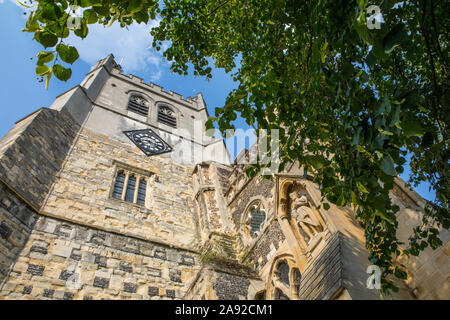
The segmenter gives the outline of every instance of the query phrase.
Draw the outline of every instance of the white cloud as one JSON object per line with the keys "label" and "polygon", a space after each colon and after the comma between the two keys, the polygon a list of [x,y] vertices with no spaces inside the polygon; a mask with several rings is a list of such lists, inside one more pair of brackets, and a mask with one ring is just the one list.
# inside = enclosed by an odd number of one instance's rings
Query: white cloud
{"label": "white cloud", "polygon": [[110,27],[106,27],[96,24],[88,25],[89,29],[88,36],[84,39],[71,35],[67,43],[76,47],[82,60],[92,65],[109,54],[113,54],[117,62],[121,64],[125,72],[140,71],[149,71],[152,75],[150,81],[156,81],[161,77],[163,60],[161,55],[153,50],[152,45],[152,37],[149,30],[158,25],[159,21],[150,21],[147,25],[143,24],[133,24],[126,29],[120,27],[117,22]]}

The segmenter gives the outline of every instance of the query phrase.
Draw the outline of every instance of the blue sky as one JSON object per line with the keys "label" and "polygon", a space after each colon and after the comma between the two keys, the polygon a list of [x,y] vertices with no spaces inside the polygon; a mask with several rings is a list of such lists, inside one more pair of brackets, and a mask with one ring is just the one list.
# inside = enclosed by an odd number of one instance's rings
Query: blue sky
{"label": "blue sky", "polygon": [[[0,61],[3,74],[0,81],[0,95],[2,103],[0,110],[0,138],[13,127],[15,122],[40,107],[49,107],[56,96],[79,84],[94,63],[112,52],[117,60],[123,66],[125,73],[130,73],[162,86],[167,90],[172,90],[186,97],[195,96],[198,91],[202,93],[207,104],[210,115],[214,115],[214,108],[223,106],[228,92],[237,86],[222,70],[214,69],[212,80],[207,81],[203,78],[190,76],[184,77],[170,73],[168,64],[163,60],[160,54],[153,52],[151,47],[152,39],[149,33],[151,26],[139,25],[132,25],[129,31],[120,28],[116,25],[110,28],[94,25],[90,25],[88,37],[84,40],[69,38],[69,43],[76,46],[81,57],[72,67],[73,74],[70,80],[65,83],[53,78],[47,91],[42,83],[38,82],[35,75],[35,55],[44,49],[40,44],[32,40],[32,35],[21,31],[24,26],[26,19],[23,9],[12,0],[0,0],[0,42],[2,46],[0,53]],[[434,199],[433,193],[429,192],[427,184],[423,184],[414,190],[427,199]],[[237,119],[236,126],[246,130],[248,127],[243,120]],[[406,181],[409,173],[408,167],[402,177]]]}

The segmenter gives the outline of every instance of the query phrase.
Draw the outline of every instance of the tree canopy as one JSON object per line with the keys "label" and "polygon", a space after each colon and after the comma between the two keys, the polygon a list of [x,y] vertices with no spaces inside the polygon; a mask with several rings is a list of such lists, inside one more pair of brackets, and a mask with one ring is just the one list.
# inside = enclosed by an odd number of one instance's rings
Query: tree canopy
{"label": "tree canopy", "polygon": [[[75,62],[79,56],[77,50],[66,41],[70,33],[82,38],[88,36],[89,24],[111,25],[118,22],[123,28],[133,23],[146,23],[151,19],[160,19],[159,25],[151,31],[154,49],[161,50],[162,44],[169,43],[162,55],[170,62],[172,71],[184,75],[190,73],[211,79],[211,64],[228,72],[238,84],[238,88],[230,92],[224,106],[215,110],[215,115],[206,124],[210,129],[216,121],[221,132],[232,128],[238,113],[253,128],[280,129],[281,170],[287,163],[295,161],[314,176],[314,180],[320,187],[324,199],[341,207],[351,204],[357,213],[357,218],[365,227],[366,244],[371,262],[382,268],[382,291],[396,290],[392,275],[405,280],[405,267],[395,262],[398,255],[417,255],[428,246],[436,248],[442,244],[438,236],[441,228],[449,229],[449,125],[450,121],[448,64],[449,2],[424,0],[416,1],[374,0],[314,1],[284,0],[164,0],[163,4],[153,0],[59,0],[29,0],[24,5],[33,8],[23,31],[35,33],[33,38],[47,48],[37,55],[36,75],[46,78],[47,85],[52,75],[64,82],[71,77],[71,69],[67,65]],[[435,201],[428,203],[421,224],[414,229],[408,243],[401,244],[396,235],[398,206],[393,205],[389,196],[397,174],[402,173],[410,154],[411,183],[429,182],[436,195]],[[82,16],[76,28],[72,28],[71,5],[83,8]],[[369,4],[378,5],[382,18],[374,20]],[[261,164],[249,167],[248,174],[254,175]],[[367,20],[374,24],[379,22],[379,28],[368,28]]]}

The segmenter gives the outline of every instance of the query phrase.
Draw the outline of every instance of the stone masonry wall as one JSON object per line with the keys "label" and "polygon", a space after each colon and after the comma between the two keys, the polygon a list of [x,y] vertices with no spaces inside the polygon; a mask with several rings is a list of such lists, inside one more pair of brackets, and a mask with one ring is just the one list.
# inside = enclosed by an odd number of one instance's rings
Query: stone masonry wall
{"label": "stone masonry wall", "polygon": [[[196,248],[198,239],[195,223],[195,207],[192,201],[193,197],[191,167],[174,164],[168,156],[155,156],[147,157],[136,147],[84,129],[80,134],[71,152],[68,156],[61,174],[56,178],[54,186],[43,209],[46,214],[82,224],[135,237],[174,245],[186,248]],[[158,177],[147,182],[148,196],[146,206],[142,206],[112,198],[111,194],[117,162],[124,164],[128,167],[152,172]]]}
{"label": "stone masonry wall", "polygon": [[186,289],[199,269],[199,258],[195,253],[124,236],[93,229],[51,218],[41,216],[38,221],[15,264],[7,281],[0,292],[0,299],[149,299],[182,298]]}
{"label": "stone masonry wall", "polygon": [[0,182],[0,287],[5,279],[6,279],[12,266],[16,260],[25,244],[32,229],[38,217],[35,212],[7,188],[4,184]]}
{"label": "stone masonry wall", "polygon": [[0,142],[0,178],[36,208],[40,208],[51,187],[55,175],[59,170],[76,136],[79,127],[68,113],[42,108],[32,115],[18,123]]}
{"label": "stone masonry wall", "polygon": [[307,267],[303,272],[300,284],[300,289],[299,300],[315,300],[330,299],[335,292],[342,286],[342,262],[341,235],[337,233],[327,239],[327,245],[318,255],[313,261],[309,262]]}
{"label": "stone masonry wall", "polygon": [[229,205],[228,209],[230,214],[237,229],[241,228],[240,222],[242,215],[250,199],[255,196],[261,196],[265,198],[267,202],[272,208],[267,208],[265,212],[269,212],[269,209],[274,208],[273,201],[273,197],[275,193],[274,186],[274,182],[268,179],[264,179],[260,177],[254,177],[244,188]]}
{"label": "stone masonry wall", "polygon": [[254,245],[249,252],[248,256],[245,257],[245,261],[252,263],[255,267],[255,271],[260,271],[269,262],[271,258],[279,248],[285,239],[285,237],[277,220],[273,220]]}
{"label": "stone masonry wall", "polygon": [[[408,277],[405,282],[412,293],[419,299],[450,299],[450,279],[449,275],[450,267],[450,232],[441,228],[439,236],[443,243],[443,245],[435,250],[429,247],[427,248],[416,257],[411,255],[407,258],[403,256],[398,257],[398,262],[406,266],[408,273]],[[400,240],[407,245],[412,232],[413,228],[420,225],[423,209],[419,206],[422,199],[412,191],[402,191],[397,185],[391,194],[392,202],[399,206],[400,210],[397,216],[399,227],[397,234]]]}

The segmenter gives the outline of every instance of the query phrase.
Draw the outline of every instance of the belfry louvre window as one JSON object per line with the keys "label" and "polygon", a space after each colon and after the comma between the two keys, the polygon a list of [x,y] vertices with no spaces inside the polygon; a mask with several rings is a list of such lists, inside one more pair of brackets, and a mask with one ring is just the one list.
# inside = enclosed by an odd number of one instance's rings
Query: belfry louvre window
{"label": "belfry louvre window", "polygon": [[123,169],[119,169],[115,177],[114,184],[111,196],[113,198],[140,205],[145,206],[147,187],[147,182],[148,176],[144,176],[140,174]]}
{"label": "belfry louvre window", "polygon": [[147,100],[146,100],[142,97],[138,95],[132,95],[129,100],[128,106],[127,109],[143,116],[147,116],[148,114],[148,109],[149,109]]}
{"label": "belfry louvre window", "polygon": [[175,114],[172,109],[166,106],[159,106],[158,110],[158,114],[157,118],[158,122],[160,122],[172,127],[176,128],[177,124]]}

